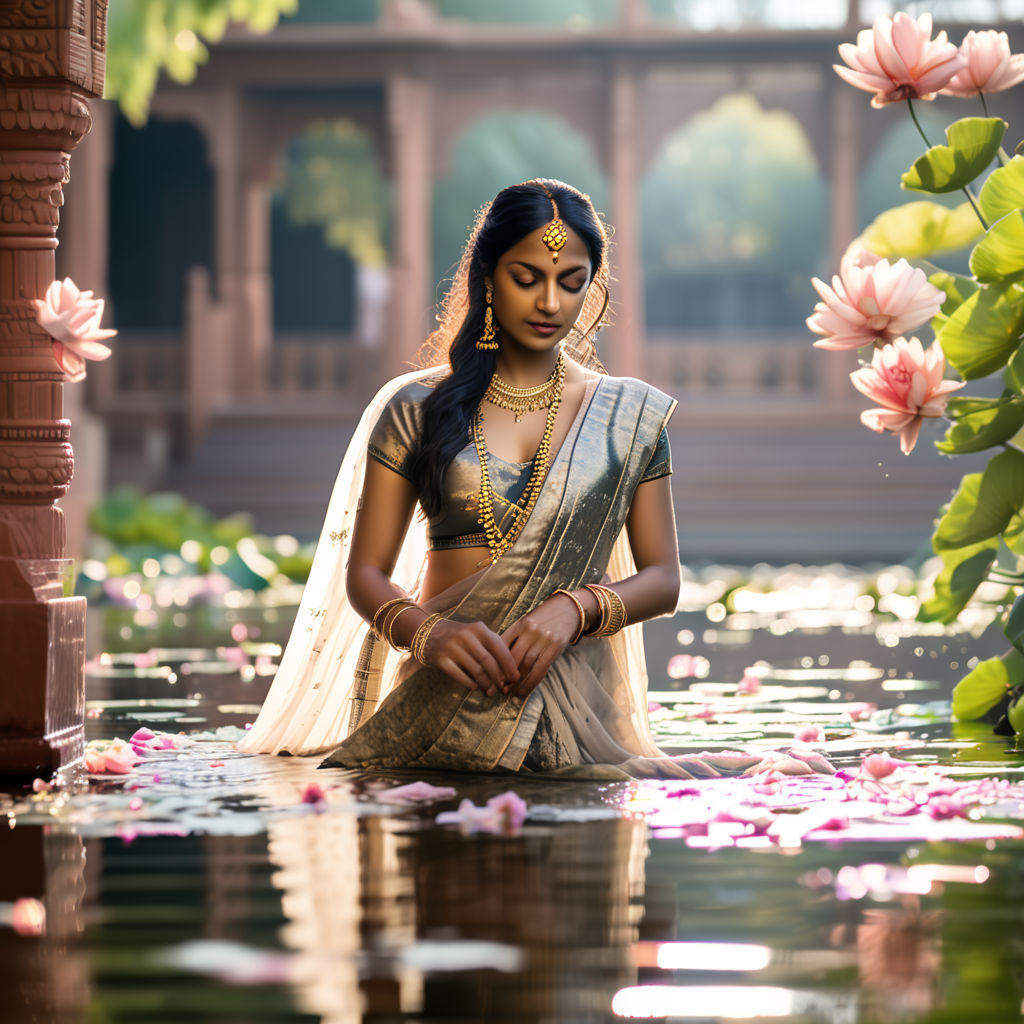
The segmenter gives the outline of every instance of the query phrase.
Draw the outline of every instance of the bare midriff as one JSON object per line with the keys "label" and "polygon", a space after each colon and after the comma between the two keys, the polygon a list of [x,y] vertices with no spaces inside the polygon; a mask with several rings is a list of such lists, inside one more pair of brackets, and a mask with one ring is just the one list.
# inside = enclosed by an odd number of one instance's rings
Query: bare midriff
{"label": "bare midriff", "polygon": [[427,601],[482,569],[490,563],[490,549],[485,546],[471,547],[429,552],[427,559],[427,566],[419,596],[421,602]]}

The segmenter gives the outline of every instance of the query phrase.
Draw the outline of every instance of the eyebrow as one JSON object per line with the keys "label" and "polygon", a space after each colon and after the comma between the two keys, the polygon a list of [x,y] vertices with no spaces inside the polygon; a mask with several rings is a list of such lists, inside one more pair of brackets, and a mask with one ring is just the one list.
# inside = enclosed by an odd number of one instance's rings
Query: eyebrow
{"label": "eyebrow", "polygon": [[[589,274],[591,268],[587,265],[578,265],[578,266],[567,268],[558,274],[559,279],[563,278],[577,272],[583,271]],[[523,260],[514,260],[508,265],[518,265],[538,274],[543,274],[544,270]]]}

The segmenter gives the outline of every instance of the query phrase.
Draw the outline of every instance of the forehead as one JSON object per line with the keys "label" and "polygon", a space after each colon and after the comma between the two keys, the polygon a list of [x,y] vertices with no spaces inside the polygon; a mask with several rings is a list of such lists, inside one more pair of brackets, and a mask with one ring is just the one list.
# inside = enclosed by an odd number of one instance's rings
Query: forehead
{"label": "forehead", "polygon": [[570,227],[566,225],[567,238],[565,244],[558,252],[559,260],[558,264],[553,264],[551,251],[545,244],[542,239],[548,225],[545,224],[525,236],[501,256],[499,263],[524,262],[540,268],[551,266],[559,272],[575,267],[582,266],[590,268],[590,259],[588,249],[580,236]]}

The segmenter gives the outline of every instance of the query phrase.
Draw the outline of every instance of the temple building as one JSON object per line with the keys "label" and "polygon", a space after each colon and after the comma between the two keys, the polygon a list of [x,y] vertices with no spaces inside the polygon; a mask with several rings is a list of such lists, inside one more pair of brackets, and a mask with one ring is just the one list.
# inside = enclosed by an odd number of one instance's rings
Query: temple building
{"label": "temple building", "polygon": [[110,319],[120,332],[110,363],[92,366],[83,400],[96,425],[78,495],[123,482],[180,491],[220,512],[250,509],[260,530],[313,536],[353,419],[378,385],[407,366],[429,330],[439,291],[477,207],[492,194],[504,168],[568,179],[592,193],[614,227],[612,317],[599,348],[611,372],[645,377],[679,398],[673,433],[681,541],[687,558],[905,557],[918,542],[928,514],[966,468],[923,449],[904,462],[892,440],[867,433],[856,420],[862,401],[848,382],[855,354],[816,352],[803,321],[817,300],[807,279],[832,275],[846,246],[878,211],[901,200],[896,172],[921,151],[902,108],[877,111],[832,72],[837,47],[886,5],[865,0],[783,4],[606,0],[482,5],[454,0],[302,0],[299,11],[266,36],[231,30],[189,86],[160,82],[145,126],[134,127],[109,103],[94,103],[92,132],[74,154],[58,271],[110,298]]}

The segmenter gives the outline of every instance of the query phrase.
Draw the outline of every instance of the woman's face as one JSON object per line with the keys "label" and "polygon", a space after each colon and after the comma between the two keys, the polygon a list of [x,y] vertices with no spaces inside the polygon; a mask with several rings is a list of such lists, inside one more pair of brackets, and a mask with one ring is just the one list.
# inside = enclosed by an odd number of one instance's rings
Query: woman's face
{"label": "woman's face", "polygon": [[566,337],[581,312],[592,270],[588,250],[579,235],[567,226],[567,241],[558,254],[558,264],[553,263],[552,254],[542,240],[547,224],[527,235],[501,256],[493,274],[487,280],[493,287],[493,310],[501,345],[516,344],[531,351],[545,351],[553,348]]}

